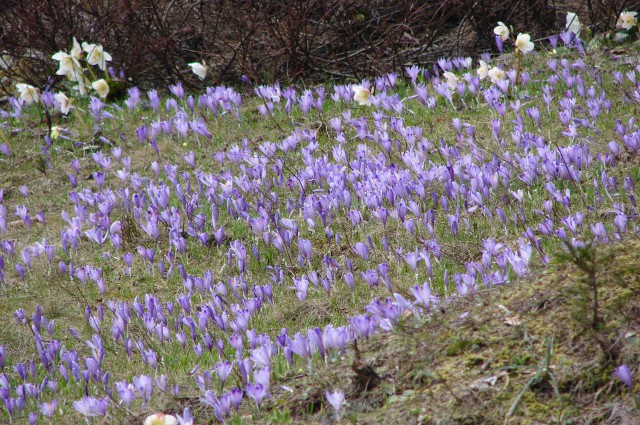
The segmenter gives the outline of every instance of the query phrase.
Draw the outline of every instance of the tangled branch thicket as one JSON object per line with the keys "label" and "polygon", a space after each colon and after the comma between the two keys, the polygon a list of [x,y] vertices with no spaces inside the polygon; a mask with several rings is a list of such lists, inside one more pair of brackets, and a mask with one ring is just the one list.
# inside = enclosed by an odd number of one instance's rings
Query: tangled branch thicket
{"label": "tangled branch thicket", "polygon": [[[493,46],[492,29],[500,19],[536,36],[543,36],[557,30],[564,22],[554,0],[442,0],[265,0],[259,1],[209,0],[5,0],[0,8],[0,45],[17,63],[13,70],[24,80],[44,88],[43,75],[54,75],[55,65],[50,56],[60,50],[69,50],[73,35],[79,40],[102,44],[114,57],[114,67],[122,70],[138,85],[155,84],[178,80],[192,84],[198,83],[185,64],[205,59],[217,83],[236,81],[243,74],[255,82],[287,81],[320,78],[358,78],[402,69],[405,65],[433,63],[437,57],[466,54]],[[588,6],[598,7],[592,0]]]}

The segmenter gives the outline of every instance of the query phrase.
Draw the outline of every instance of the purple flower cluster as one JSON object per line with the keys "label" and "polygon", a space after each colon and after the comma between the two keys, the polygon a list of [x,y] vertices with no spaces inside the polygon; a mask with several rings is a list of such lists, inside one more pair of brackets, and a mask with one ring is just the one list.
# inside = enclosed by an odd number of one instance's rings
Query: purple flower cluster
{"label": "purple flower cluster", "polygon": [[[407,68],[410,94],[402,99],[395,73],[361,85],[373,91],[371,115],[353,103],[353,85],[337,85],[327,101],[324,87],[300,92],[277,85],[255,87],[259,111],[266,121],[289,117],[294,129],[280,140],[253,144],[248,141],[211,153],[215,166],[203,165],[193,150],[183,154],[180,164],[152,162],[148,176],[136,170],[121,148],[92,154],[90,164],[72,161],[67,206],[61,213],[60,252],[46,240],[22,247],[14,240],[0,239],[0,284],[12,284],[13,269],[28,288],[34,261],[42,257],[80,291],[99,291],[105,301],[84,307],[84,318],[93,335],[87,339],[71,328],[68,339],[37,307],[33,315],[16,309],[15,322],[31,329],[37,351],[33,360],[13,363],[5,372],[5,346],[0,346],[0,394],[10,417],[35,405],[47,419],[55,414],[58,385],[77,386],[84,395],[72,407],[84,417],[112,415],[116,406],[148,405],[160,393],[180,393],[181,387],[167,372],[167,356],[183,356],[192,368],[192,384],[221,423],[248,398],[260,409],[272,389],[274,363],[283,358],[290,365],[337,359],[353,340],[391,331],[407,313],[421,320],[441,301],[485,287],[509,283],[529,272],[532,264],[548,262],[549,249],[564,240],[577,245],[587,239],[604,242],[637,231],[636,176],[620,176],[618,165],[637,160],[640,131],[633,118],[618,121],[607,152],[593,153],[593,141],[613,108],[600,75],[582,60],[551,60],[547,77],[536,76],[543,97],[537,106],[527,97],[512,97],[517,75],[509,70],[502,81],[491,85],[469,72],[469,59],[440,60],[432,73],[417,67]],[[176,84],[162,107],[159,93],[131,89],[125,107],[142,115],[147,104],[152,118],[136,125],[137,140],[159,151],[158,141],[213,139],[207,122],[231,114],[241,124],[241,96],[229,87],[210,88],[195,99]],[[279,307],[281,299],[305,304],[311,298],[331,297],[337,291],[353,293],[361,305],[338,323],[261,333],[259,324],[262,311]],[[165,300],[154,294],[139,294],[133,302],[112,299],[114,281],[102,271],[119,265],[123,272],[119,279],[143,273],[179,286],[178,296]],[[455,112],[460,108],[485,108],[490,117],[485,125],[453,118],[450,141],[413,121],[417,110],[435,120],[439,108]],[[33,208],[26,186],[22,202],[8,206],[0,188],[0,236],[6,234],[11,213],[29,230],[35,225],[47,226],[44,213]],[[297,125],[295,120],[316,113],[323,118],[331,101],[345,111],[328,119],[326,134]],[[118,361],[142,364],[145,370],[128,380],[104,366],[111,352],[121,353]],[[478,252],[457,264],[447,256],[447,244],[474,239]],[[200,250],[216,250],[221,263],[198,273],[191,259]],[[94,98],[89,108],[97,126],[118,112]],[[135,249],[125,248],[124,217],[141,232]],[[613,79],[640,98],[634,69]],[[100,264],[83,264],[85,248],[102,254]],[[336,413],[344,405],[343,393],[326,394]],[[441,71],[462,73],[455,88],[441,78]],[[5,118],[21,116],[22,104],[14,98]],[[78,179],[82,166],[92,170],[92,184]],[[607,207],[610,219],[593,219],[591,212]],[[520,83],[527,88],[534,78],[523,72]],[[560,124],[559,134],[549,135],[543,128]]]}

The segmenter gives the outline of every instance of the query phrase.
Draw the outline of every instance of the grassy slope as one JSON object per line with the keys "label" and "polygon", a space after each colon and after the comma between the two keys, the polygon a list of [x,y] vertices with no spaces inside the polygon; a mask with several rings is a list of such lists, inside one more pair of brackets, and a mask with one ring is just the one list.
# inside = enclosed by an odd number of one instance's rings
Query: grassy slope
{"label": "grassy slope", "polygon": [[[346,390],[348,403],[341,421],[406,423],[409,418],[420,423],[500,423],[513,406],[513,423],[558,421],[573,418],[598,420],[616,415],[633,423],[633,395],[610,375],[619,363],[637,364],[637,300],[639,283],[633,271],[638,265],[633,253],[640,244],[633,239],[624,245],[603,249],[602,254],[616,249],[616,260],[600,260],[603,288],[602,323],[596,331],[583,323],[588,302],[577,302],[571,290],[582,276],[567,264],[507,287],[483,291],[441,306],[425,324],[406,317],[393,334],[382,334],[360,345],[361,357],[384,379],[369,392],[353,388],[352,351],[341,361],[325,366],[318,361],[309,372],[300,363],[294,368],[276,367],[273,395],[261,416],[248,408],[234,421],[331,422],[323,392],[329,388]],[[7,132],[14,156],[1,164],[0,187],[5,189],[5,203],[14,206],[24,203],[16,187],[27,183],[34,215],[41,208],[47,213],[48,229],[36,224],[30,232],[17,221],[10,223],[5,238],[22,247],[45,238],[59,245],[60,210],[69,208],[68,162],[75,157],[82,161],[81,186],[98,190],[89,173],[97,170],[89,154],[62,141],[54,153],[52,168],[39,172],[39,151],[33,140],[42,140],[45,117],[34,112]],[[220,166],[210,158],[211,152],[247,141],[254,148],[265,140],[280,141],[296,127],[319,129],[323,147],[332,142],[327,120],[343,111],[328,101],[323,116],[295,116],[293,125],[281,110],[271,121],[259,118],[254,100],[242,109],[247,118],[239,125],[229,116],[209,121],[213,142],[189,141],[185,147],[175,138],[160,141],[160,157],[148,146],[140,147],[135,140],[135,128],[149,111],[139,111],[132,117],[105,122],[100,133],[125,148],[125,156],[132,156],[132,170],[151,177],[150,162],[177,163],[186,171],[180,155],[194,149],[199,168],[216,170]],[[82,315],[87,304],[95,308],[103,300],[94,286],[76,287],[39,258],[34,263],[26,291],[12,267],[6,268],[9,284],[4,288],[0,305],[0,322],[12,324],[0,328],[0,341],[16,362],[32,358],[33,342],[29,328],[15,325],[11,316],[17,307],[31,313],[40,304],[47,318],[55,320],[61,341],[87,354],[87,348],[73,340],[65,330],[74,326],[87,339],[92,334]],[[343,324],[347,315],[358,313],[374,296],[387,297],[386,289],[372,293],[363,282],[352,293],[343,283],[329,298],[312,289],[306,304],[299,303],[290,289],[276,288],[277,305],[265,308],[255,328],[275,336],[283,326],[293,332],[330,323]],[[72,259],[79,264],[103,264],[110,285],[105,299],[128,300],[150,292],[164,300],[184,291],[177,276],[164,282],[136,258],[133,277],[124,276],[121,261],[101,260],[99,248],[86,246]],[[475,257],[482,239],[492,235],[513,242],[524,228],[505,229],[480,214],[469,216],[475,226],[458,238],[451,238],[444,218],[436,227],[443,246],[443,265],[453,270]],[[494,147],[490,134],[491,112],[479,105],[452,111],[439,104],[440,115],[421,111],[420,105],[412,104],[417,113],[404,115],[408,124],[422,126],[436,142],[441,136],[454,144],[455,134],[448,123],[454,116],[477,127],[480,142],[490,151]],[[149,407],[137,411],[174,410],[197,402],[189,373],[198,359],[176,348],[168,348],[163,359],[164,373],[187,388],[182,399],[157,397]],[[214,250],[193,246],[186,259],[194,276],[212,268],[216,281],[225,278],[226,249]],[[386,228],[373,224],[344,234],[355,241],[370,234],[378,248],[382,234],[410,250],[424,233],[411,238],[397,222]],[[588,134],[595,151],[606,151],[606,142],[614,138],[613,119],[627,120],[635,112],[613,95],[614,111],[597,134]],[[113,347],[104,364],[120,380],[148,371],[137,358],[123,366],[121,347]],[[54,117],[72,132],[72,136],[90,146],[100,146],[91,124],[78,117]],[[391,263],[395,290],[406,296],[415,279],[408,265]],[[253,241],[246,224],[223,218],[230,238]],[[255,283],[269,279],[261,263],[250,261],[248,278]],[[68,387],[68,399],[58,398],[59,405],[71,414],[71,402],[81,396],[81,389]],[[131,228],[127,248],[133,251],[138,244],[150,242]],[[596,339],[608,341],[618,357],[605,359]],[[323,235],[306,233],[317,251],[325,250]],[[534,79],[545,67],[534,59],[527,64]],[[561,127],[544,127],[544,136],[557,140]],[[633,162],[616,170],[619,177],[638,170]],[[558,241],[543,242],[546,253],[558,250]],[[351,254],[338,250],[332,253],[340,263]],[[530,206],[544,199],[542,194],[532,191]],[[591,57],[590,62],[609,67],[606,59]],[[122,420],[136,422],[141,416],[122,415]],[[535,82],[528,89],[533,96],[540,87]],[[410,87],[401,86],[402,95],[411,95]],[[335,217],[345,227],[351,226],[344,217]],[[596,212],[588,214],[587,222],[597,219]],[[539,98],[530,100],[545,111]],[[278,385],[288,386],[294,392],[278,389]],[[111,175],[109,183],[118,186],[117,179]],[[378,262],[388,259],[376,251]],[[443,292],[438,276],[433,282]],[[354,115],[368,113],[356,107]],[[527,120],[527,129],[534,131],[533,123]],[[549,373],[542,369],[548,357]],[[536,376],[538,382],[523,391]],[[558,382],[556,395],[551,376]],[[203,365],[213,359],[204,355]],[[119,141],[118,131],[127,141]],[[367,267],[362,261],[355,268]],[[496,377],[484,383],[478,380]]]}
{"label": "grassy slope", "polygon": [[295,423],[325,423],[330,419],[325,410],[318,412],[327,387],[348,389],[348,407],[342,421],[348,423],[382,423],[469,424],[492,423],[535,424],[544,423],[638,423],[637,396],[616,379],[612,379],[614,367],[619,364],[637,365],[640,354],[640,278],[637,272],[640,266],[640,240],[633,239],[609,246],[598,247],[595,251],[599,292],[600,325],[592,328],[593,297],[586,284],[587,275],[572,262],[562,261],[516,285],[483,290],[443,305],[426,321],[421,322],[409,317],[394,331],[359,346],[360,355],[384,380],[370,391],[360,391],[352,372],[353,355],[349,355],[342,363],[318,368],[311,373],[299,373],[284,382],[295,391],[279,394],[277,403],[292,410]]}

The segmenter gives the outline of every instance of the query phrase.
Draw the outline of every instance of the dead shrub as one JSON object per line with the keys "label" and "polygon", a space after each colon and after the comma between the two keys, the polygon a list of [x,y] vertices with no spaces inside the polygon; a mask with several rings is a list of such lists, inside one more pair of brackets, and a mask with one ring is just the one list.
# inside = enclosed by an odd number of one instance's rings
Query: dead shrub
{"label": "dead shrub", "polygon": [[[242,74],[256,83],[299,80],[359,78],[403,69],[405,65],[433,63],[440,56],[464,55],[493,48],[492,29],[498,21],[504,21],[518,29],[537,37],[556,33],[565,20],[556,11],[555,0],[432,0],[265,0],[259,1],[201,0],[5,0],[0,8],[0,45],[14,60],[14,79],[28,82],[43,88],[57,83],[46,77],[55,75],[55,62],[50,59],[54,52],[69,49],[74,35],[78,40],[102,44],[114,57],[113,65],[117,73],[121,68],[135,85],[155,85],[178,81],[192,86],[201,84],[188,68],[187,63],[204,59],[210,67],[215,83],[237,82]],[[621,0],[585,0],[592,9],[610,7],[609,3],[628,3]]]}

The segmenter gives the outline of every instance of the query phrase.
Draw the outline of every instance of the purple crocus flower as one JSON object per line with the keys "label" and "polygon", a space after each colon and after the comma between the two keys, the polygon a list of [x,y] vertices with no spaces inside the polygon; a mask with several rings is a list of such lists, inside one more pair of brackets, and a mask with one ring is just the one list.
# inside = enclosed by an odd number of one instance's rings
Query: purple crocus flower
{"label": "purple crocus flower", "polygon": [[239,405],[242,399],[243,395],[243,394],[242,390],[238,388],[234,388],[229,392],[230,396],[231,403],[236,411],[236,413],[239,409]]}
{"label": "purple crocus flower", "polygon": [[219,377],[221,381],[221,389],[223,388],[226,380],[231,372],[233,368],[233,363],[229,362],[230,361],[226,361],[224,362],[220,362],[216,364],[215,370]]}
{"label": "purple crocus flower", "polygon": [[115,383],[115,388],[118,393],[121,400],[125,405],[125,406],[129,407],[131,402],[135,397],[135,393],[133,391],[134,387],[126,381],[125,381]]}
{"label": "purple crocus flower", "polygon": [[619,379],[630,389],[633,389],[633,378],[632,373],[630,369],[625,363],[616,368],[614,372]]}
{"label": "purple crocus flower", "polygon": [[374,269],[369,269],[361,273],[363,278],[372,289],[373,287],[374,286],[378,286],[379,281],[379,277],[377,271]]}
{"label": "purple crocus flower", "polygon": [[254,382],[258,384],[262,385],[266,392],[270,391],[269,390],[270,382],[270,376],[271,372],[269,368],[263,368],[258,370],[254,370],[253,377],[254,375]]}
{"label": "purple crocus flower", "polygon": [[0,144],[0,153],[4,154],[7,158],[10,158],[10,150],[9,146],[5,143],[4,142],[1,146]]}
{"label": "purple crocus flower", "polygon": [[366,261],[368,261],[369,257],[369,249],[366,244],[362,242],[357,242],[354,247],[354,251]]}
{"label": "purple crocus flower", "polygon": [[333,408],[336,414],[338,414],[343,405],[345,401],[345,397],[343,391],[336,391],[332,393],[326,390],[325,395],[329,403]]}
{"label": "purple crocus flower", "polygon": [[185,94],[184,89],[179,81],[176,85],[169,86],[169,88],[172,94],[174,94],[177,98],[181,99],[183,98]]}
{"label": "purple crocus flower", "polygon": [[248,395],[253,399],[254,399],[258,407],[258,410],[260,410],[261,404],[263,399],[268,396],[267,390],[261,384],[257,384],[249,383],[245,388]]}
{"label": "purple crocus flower", "polygon": [[97,399],[90,397],[86,396],[82,399],[74,402],[73,405],[74,409],[86,417],[105,416],[107,410],[108,404],[108,400],[104,399]]}
{"label": "purple crocus flower", "polygon": [[23,283],[25,283],[25,275],[26,271],[24,267],[21,263],[17,263],[15,267],[15,268],[19,275]]}
{"label": "purple crocus flower", "polygon": [[502,53],[503,51],[503,42],[502,38],[498,35],[496,35],[495,38],[496,46],[499,52]]}
{"label": "purple crocus flower", "polygon": [[39,404],[40,409],[42,413],[42,414],[51,420],[52,417],[55,411],[57,404],[57,399],[56,401],[55,399],[50,402],[46,402]]}
{"label": "purple crocus flower", "polygon": [[298,238],[298,248],[300,252],[306,259],[309,263],[311,261],[312,251],[312,245],[310,241],[306,239],[300,238]]}
{"label": "purple crocus flower", "polygon": [[181,425],[190,425],[194,423],[194,419],[188,407],[186,407],[183,412],[183,415],[176,415],[177,417],[178,423]]}
{"label": "purple crocus flower", "polygon": [[309,341],[306,337],[299,333],[296,333],[293,339],[289,341],[290,345],[290,349],[296,354],[297,354],[301,357],[306,360],[310,357],[310,352]]}

